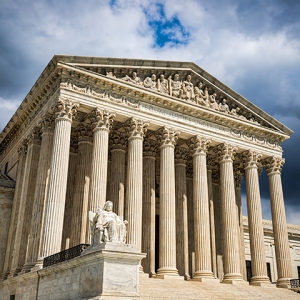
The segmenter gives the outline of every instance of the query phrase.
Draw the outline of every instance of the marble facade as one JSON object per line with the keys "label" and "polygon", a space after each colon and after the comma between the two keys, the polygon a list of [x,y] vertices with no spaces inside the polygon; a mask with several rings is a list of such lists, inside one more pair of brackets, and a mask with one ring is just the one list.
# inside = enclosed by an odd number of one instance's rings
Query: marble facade
{"label": "marble facade", "polygon": [[[108,199],[112,201],[118,215],[127,221],[127,243],[134,245],[141,252],[148,253],[139,269],[154,276],[183,276],[187,279],[233,283],[244,282],[246,274],[244,261],[251,254],[252,272],[251,285],[269,285],[259,186],[259,172],[265,167],[269,180],[277,287],[288,287],[290,278],[294,277],[287,229],[281,180],[283,163],[281,143],[291,135],[292,131],[193,63],[91,57],[65,56],[56,55],[49,63],[3,131],[0,136],[0,169],[3,173],[6,165],[10,166],[16,183],[7,238],[5,256],[0,260],[1,280],[9,280],[19,275],[39,270],[45,257],[80,243],[90,243],[88,211],[94,211]],[[246,180],[249,251],[245,253],[243,219],[241,214],[240,183],[243,176]]]}

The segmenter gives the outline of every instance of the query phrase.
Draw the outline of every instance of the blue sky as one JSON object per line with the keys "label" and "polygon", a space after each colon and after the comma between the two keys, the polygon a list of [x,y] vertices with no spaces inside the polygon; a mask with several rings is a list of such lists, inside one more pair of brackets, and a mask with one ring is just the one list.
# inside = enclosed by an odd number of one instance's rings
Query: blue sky
{"label": "blue sky", "polygon": [[[134,58],[192,61],[226,84],[290,128],[295,132],[289,140],[283,143],[284,155],[286,161],[282,175],[288,222],[300,224],[300,189],[299,185],[300,171],[300,20],[300,1],[285,0],[230,0],[226,1],[178,0],[153,1],[147,0],[105,0],[67,1],[1,0],[0,12],[0,130],[2,130],[53,55],[58,54]],[[270,218],[269,192],[266,173],[262,173],[260,180],[263,212],[264,218]]]}

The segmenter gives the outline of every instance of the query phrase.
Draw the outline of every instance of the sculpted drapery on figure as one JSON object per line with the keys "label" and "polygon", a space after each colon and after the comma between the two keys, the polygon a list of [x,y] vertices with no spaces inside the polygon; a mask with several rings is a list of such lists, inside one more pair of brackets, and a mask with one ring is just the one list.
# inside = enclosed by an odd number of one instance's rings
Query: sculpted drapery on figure
{"label": "sculpted drapery on figure", "polygon": [[94,245],[105,242],[110,242],[125,243],[126,239],[126,228],[125,224],[129,223],[126,220],[124,221],[112,211],[113,206],[112,202],[108,200],[104,205],[103,209],[99,206],[96,212],[97,213],[89,212],[89,217],[91,224],[91,244]]}

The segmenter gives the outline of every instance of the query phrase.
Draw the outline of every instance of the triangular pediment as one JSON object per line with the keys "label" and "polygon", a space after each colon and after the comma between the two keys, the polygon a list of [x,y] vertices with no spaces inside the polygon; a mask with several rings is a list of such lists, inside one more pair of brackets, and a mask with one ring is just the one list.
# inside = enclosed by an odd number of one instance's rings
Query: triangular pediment
{"label": "triangular pediment", "polygon": [[240,95],[199,67],[193,63],[189,62],[163,61],[128,59],[119,59],[95,57],[61,56],[54,56],[55,61],[86,72],[95,76],[99,75],[113,81],[128,85],[129,88],[138,89],[153,93],[154,97],[167,97],[176,101],[190,104],[213,113],[220,114],[237,121],[242,121],[251,125],[264,127],[283,134],[291,135],[292,131],[245,98]]}

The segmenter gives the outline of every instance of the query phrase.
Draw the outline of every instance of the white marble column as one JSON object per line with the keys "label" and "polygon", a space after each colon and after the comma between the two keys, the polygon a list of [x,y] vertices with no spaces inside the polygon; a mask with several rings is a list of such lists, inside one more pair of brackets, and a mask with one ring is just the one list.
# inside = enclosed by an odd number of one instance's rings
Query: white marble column
{"label": "white marble column", "polygon": [[239,232],[240,252],[240,261],[241,273],[243,277],[244,280],[247,281],[246,264],[246,263],[244,236],[243,220],[242,209],[241,190],[241,186],[242,176],[240,173],[239,169],[234,169],[235,189],[236,204],[237,208],[238,220]]}
{"label": "white marble column", "polygon": [[207,159],[207,172],[208,192],[209,207],[210,219],[210,226],[211,246],[211,257],[212,271],[214,275],[214,277],[217,277],[217,263],[216,258],[217,260],[216,247],[216,242],[215,225],[214,208],[213,191],[212,172],[212,168],[216,166],[217,164],[216,159],[217,158],[213,156],[209,156]]}
{"label": "white marble column", "polygon": [[41,240],[42,230],[42,226],[44,217],[46,194],[45,195],[46,187],[46,182],[50,165],[51,154],[53,142],[54,121],[52,117],[44,117],[42,122],[40,124],[42,135],[42,139],[39,158],[37,171],[36,176],[36,185],[34,197],[30,230],[28,245],[28,251],[25,264],[23,268],[23,272],[29,272],[35,265],[38,259]]}
{"label": "white marble column", "polygon": [[216,149],[219,157],[220,169],[220,187],[222,211],[222,229],[224,245],[224,275],[223,282],[232,283],[235,281],[242,281],[243,278],[240,272],[239,242],[238,220],[235,199],[235,192],[233,168],[233,160],[236,149],[234,146],[225,143],[220,145]]}
{"label": "white marble column", "polygon": [[268,174],[270,194],[270,198],[272,215],[272,221],[274,238],[276,258],[278,277],[277,283],[277,287],[285,288],[289,287],[289,281],[292,277],[292,270],[290,253],[285,210],[283,193],[282,189],[281,174],[282,167],[284,163],[284,159],[276,157],[270,157],[263,161],[265,167]]}
{"label": "white marble column", "polygon": [[111,155],[110,182],[110,199],[113,203],[114,207],[114,211],[120,216],[124,218],[124,213],[125,181],[125,157],[127,144],[127,140],[125,132],[121,132],[116,130],[112,132],[110,139]]}
{"label": "white marble column", "polygon": [[176,206],[176,254],[177,266],[178,272],[180,276],[184,276],[187,281],[190,277],[189,272],[188,235],[188,220],[187,193],[186,170],[186,164],[188,156],[188,149],[182,147],[176,146],[175,149],[175,184]]}
{"label": "white marble column", "polygon": [[75,173],[74,189],[72,210],[71,217],[70,247],[73,247],[77,245],[87,243],[86,238],[87,223],[88,221],[88,203],[89,187],[91,172],[91,160],[93,149],[93,137],[91,125],[83,122],[77,126],[75,130],[78,135],[78,150],[77,163]]}
{"label": "white marble column", "polygon": [[193,198],[193,163],[191,162],[187,162],[186,169],[186,180],[187,190],[188,222],[188,244],[189,266],[189,274],[191,277],[195,270],[194,267],[195,256],[194,243],[194,219]]}
{"label": "white marble column", "polygon": [[126,123],[124,128],[128,134],[128,149],[127,172],[126,192],[127,210],[126,219],[128,220],[127,231],[127,243],[135,245],[141,252],[142,240],[142,199],[143,195],[142,191],[143,185],[143,138],[149,124],[143,121],[131,117]]}
{"label": "white marble column", "polygon": [[175,209],[176,205],[175,196],[175,179],[174,156],[174,149],[179,133],[173,129],[164,127],[157,132],[158,139],[160,143],[160,204],[159,245],[159,264],[158,275],[179,275],[176,266],[176,213]]}
{"label": "white marble column", "polygon": [[27,250],[28,241],[28,237],[30,230],[32,211],[33,201],[35,190],[36,185],[37,171],[40,152],[40,142],[41,144],[40,128],[36,127],[31,132],[28,137],[28,152],[26,160],[24,178],[24,184],[22,188],[19,213],[18,216],[18,220],[16,232],[16,237],[14,247],[13,261],[12,266],[12,270],[9,276],[16,276],[22,269],[25,263]]}
{"label": "white marble column", "polygon": [[261,154],[259,154],[253,151],[249,150],[241,154],[244,165],[246,184],[247,206],[248,216],[248,220],[250,244],[251,260],[252,272],[252,276],[250,284],[255,285],[270,284],[270,281],[267,275],[266,258],[265,250],[263,226],[262,219],[262,212],[260,194],[258,172],[258,164],[261,158]]}
{"label": "white marble column", "polygon": [[[116,114],[97,108],[92,112],[91,121],[94,127],[93,145],[92,164],[91,179],[90,184],[89,211],[95,212],[99,206],[103,207],[106,201],[107,175],[108,153],[109,131],[112,125],[113,120]],[[89,230],[86,231],[89,237]]]}
{"label": "white marble column", "polygon": [[1,274],[0,278],[6,279],[10,272],[13,257],[13,253],[16,236],[16,232],[20,207],[21,193],[23,185],[25,169],[25,165],[27,153],[27,142],[22,141],[21,145],[18,149],[18,163],[16,181],[11,218],[10,221],[10,225],[9,229],[8,240],[6,249],[5,260],[3,269],[3,273]]}
{"label": "white marble column", "polygon": [[223,238],[222,213],[222,208],[220,196],[220,170],[218,169],[212,169],[212,185],[213,193],[214,213],[215,227],[216,249],[217,274],[215,274],[221,282],[223,280],[224,274],[224,252],[223,248],[224,248]]}
{"label": "white marble column", "polygon": [[190,140],[190,145],[193,155],[193,189],[194,223],[194,232],[195,254],[195,271],[193,275],[193,279],[202,281],[206,279],[214,279],[211,262],[211,250],[210,227],[210,215],[209,211],[208,188],[206,158],[207,151],[210,141],[204,137],[196,136]]}
{"label": "white marble column", "polygon": [[46,201],[45,216],[41,247],[40,250],[40,258],[46,257],[55,253],[60,252],[62,236],[64,213],[66,192],[67,184],[68,172],[69,152],[70,142],[71,126],[72,120],[75,116],[79,105],[68,99],[62,99],[60,98],[56,107],[56,114],[53,144],[50,167],[49,181],[48,186],[48,193]]}
{"label": "white marble column", "polygon": [[147,254],[146,258],[142,260],[143,271],[151,276],[155,274],[155,165],[157,146],[157,141],[149,138],[144,141],[143,164],[143,202],[142,213],[143,217],[142,222],[142,252]]}
{"label": "white marble column", "polygon": [[71,225],[72,219],[73,196],[75,187],[74,183],[75,183],[76,168],[77,164],[78,152],[78,136],[76,131],[75,133],[74,128],[71,132],[70,148],[69,159],[68,173],[67,186],[66,196],[65,207],[63,230],[63,235],[62,239],[61,250],[64,250],[70,248]]}

